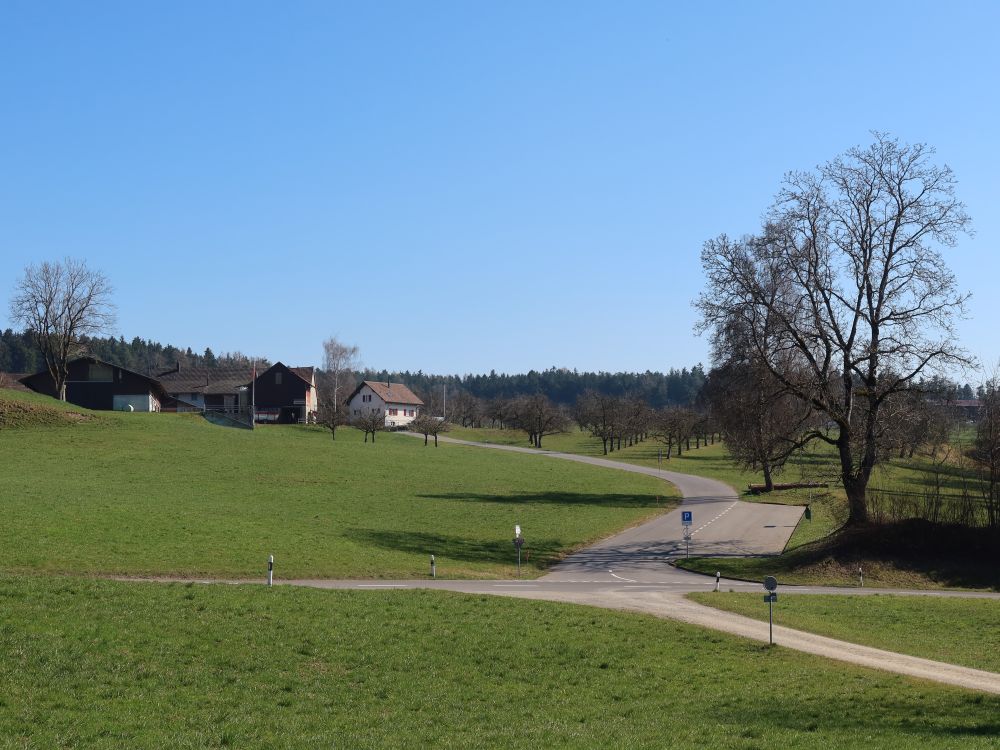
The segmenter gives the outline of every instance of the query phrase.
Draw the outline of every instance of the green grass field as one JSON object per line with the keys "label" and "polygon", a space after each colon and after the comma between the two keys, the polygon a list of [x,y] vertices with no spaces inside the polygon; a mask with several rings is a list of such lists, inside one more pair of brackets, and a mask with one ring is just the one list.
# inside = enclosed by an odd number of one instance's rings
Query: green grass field
{"label": "green grass field", "polygon": [[6,570],[111,574],[255,577],[263,575],[268,554],[274,554],[280,577],[414,577],[428,574],[430,555],[435,553],[441,577],[514,577],[517,563],[511,540],[515,522],[524,527],[525,575],[537,574],[566,552],[661,512],[676,501],[672,487],[655,479],[526,456],[451,446],[429,447],[406,435],[382,434],[373,446],[352,428],[339,431],[336,443],[319,427],[273,426],[250,431],[213,426],[196,415],[88,413],[35,396],[14,395],[4,391],[0,411],[14,412],[3,404],[35,407],[34,421],[19,415],[17,427],[0,427],[0,505],[4,518],[0,534]]}
{"label": "green grass field", "polygon": [[[774,606],[774,621],[778,624],[851,642],[1000,673],[1000,600],[877,595],[867,596],[803,595],[779,593],[779,600]],[[733,593],[689,594],[694,601],[760,620],[768,620],[768,610],[759,594]]]}
{"label": "green grass field", "polygon": [[4,616],[0,623],[0,747],[177,748],[330,748],[438,747],[447,748],[882,748],[993,748],[1000,728],[1000,698],[856,668],[651,617],[554,603],[429,592],[336,592],[277,587],[131,584],[50,577],[1,577],[0,592]]}

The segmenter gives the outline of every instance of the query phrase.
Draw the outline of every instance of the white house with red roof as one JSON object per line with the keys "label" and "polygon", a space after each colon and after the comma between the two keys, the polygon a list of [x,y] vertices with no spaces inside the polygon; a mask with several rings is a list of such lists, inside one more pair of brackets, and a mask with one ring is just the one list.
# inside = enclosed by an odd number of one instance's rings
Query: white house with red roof
{"label": "white house with red roof", "polygon": [[396,428],[408,425],[418,416],[424,403],[404,384],[380,381],[363,381],[346,400],[350,417],[354,418],[371,413],[384,414],[386,426]]}

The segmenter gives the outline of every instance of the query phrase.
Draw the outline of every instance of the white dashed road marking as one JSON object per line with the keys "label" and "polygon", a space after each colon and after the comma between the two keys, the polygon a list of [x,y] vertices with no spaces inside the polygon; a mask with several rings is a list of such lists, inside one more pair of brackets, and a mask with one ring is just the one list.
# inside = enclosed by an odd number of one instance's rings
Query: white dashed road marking
{"label": "white dashed road marking", "polygon": [[704,524],[694,531],[692,535],[696,534],[701,531],[714,522],[730,511],[731,509],[737,505],[738,501],[734,501],[730,506],[709,521]]}

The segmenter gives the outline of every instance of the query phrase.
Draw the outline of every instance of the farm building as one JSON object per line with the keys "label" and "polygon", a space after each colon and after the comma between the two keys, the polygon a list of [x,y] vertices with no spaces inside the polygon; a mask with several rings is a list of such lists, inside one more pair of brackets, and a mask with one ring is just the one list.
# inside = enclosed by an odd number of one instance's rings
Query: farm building
{"label": "farm building", "polygon": [[[110,364],[92,357],[81,357],[69,362],[69,374],[66,385],[66,401],[88,409],[152,412],[161,410],[161,404],[169,399],[159,380]],[[58,397],[54,380],[46,370],[21,378],[20,382],[32,390],[53,397]]]}
{"label": "farm building", "polygon": [[[249,391],[252,378],[252,370],[249,366],[237,367],[182,367],[179,363],[174,369],[161,373],[157,377],[167,393],[176,401],[176,411],[221,411],[227,413],[246,412],[249,407]],[[164,410],[175,410],[164,405]]]}
{"label": "farm building", "polygon": [[352,418],[373,412],[384,414],[387,427],[402,427],[412,422],[418,415],[424,403],[405,384],[376,381],[363,381],[355,390],[347,400],[350,418]]}
{"label": "farm building", "polygon": [[318,406],[315,372],[314,367],[290,367],[278,362],[267,370],[259,374],[254,382],[253,397],[256,407],[256,421],[263,422],[288,423],[314,421]]}

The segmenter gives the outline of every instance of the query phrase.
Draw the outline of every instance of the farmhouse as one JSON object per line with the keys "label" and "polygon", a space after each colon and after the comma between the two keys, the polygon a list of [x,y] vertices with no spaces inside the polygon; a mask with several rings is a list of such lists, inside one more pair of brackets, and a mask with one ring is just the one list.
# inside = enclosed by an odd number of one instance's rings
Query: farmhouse
{"label": "farmhouse", "polygon": [[249,391],[252,378],[252,371],[249,366],[239,367],[183,367],[178,363],[173,369],[159,374],[157,378],[167,393],[174,401],[169,405],[163,405],[163,411],[221,411],[227,413],[245,413],[249,405]]}
{"label": "farmhouse", "polygon": [[404,384],[376,381],[363,381],[355,390],[347,400],[350,417],[354,418],[369,413],[384,414],[387,427],[402,427],[412,422],[418,415],[423,402]]}
{"label": "farmhouse", "polygon": [[259,374],[253,384],[253,397],[256,408],[256,422],[267,422],[288,423],[314,421],[318,407],[315,371],[313,367],[288,367],[279,361],[267,370]]}
{"label": "farmhouse", "polygon": [[[79,357],[68,364],[69,374],[66,385],[66,401],[88,409],[152,412],[158,412],[168,396],[163,387],[157,380],[91,357]],[[21,378],[20,382],[32,390],[53,397],[58,397],[54,380],[46,370]]]}

